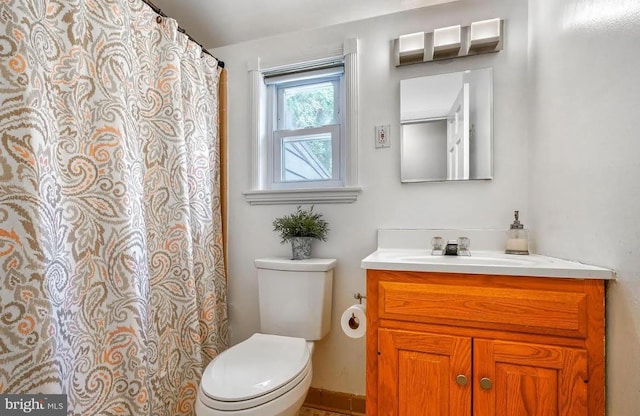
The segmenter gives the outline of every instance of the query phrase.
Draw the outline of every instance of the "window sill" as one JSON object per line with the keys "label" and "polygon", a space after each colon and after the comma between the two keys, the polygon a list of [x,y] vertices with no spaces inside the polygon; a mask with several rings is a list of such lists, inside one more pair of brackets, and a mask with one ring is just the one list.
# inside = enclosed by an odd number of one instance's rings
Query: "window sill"
{"label": "window sill", "polygon": [[244,192],[246,200],[252,205],[298,204],[346,203],[352,203],[356,201],[358,196],[361,191],[360,187],[346,187],[344,188],[324,188],[302,189],[270,190],[256,190]]}

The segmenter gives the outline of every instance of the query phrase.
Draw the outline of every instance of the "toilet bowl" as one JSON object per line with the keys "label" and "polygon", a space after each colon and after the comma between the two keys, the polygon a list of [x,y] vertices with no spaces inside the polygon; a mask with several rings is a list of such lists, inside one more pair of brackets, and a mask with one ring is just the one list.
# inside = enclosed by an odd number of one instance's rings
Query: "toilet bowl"
{"label": "toilet bowl", "polygon": [[208,364],[201,379],[196,406],[196,416],[295,416],[303,403],[311,383],[312,375],[311,359],[314,345],[312,341],[321,339],[329,332],[332,292],[333,269],[336,259],[321,259],[293,260],[278,258],[257,259],[257,260],[261,332],[221,353]]}
{"label": "toilet bowl", "polygon": [[220,354],[206,367],[199,390],[195,413],[199,416],[267,416],[294,416],[300,408],[311,384],[312,372],[311,360],[313,343],[300,338],[255,333],[253,336]]}

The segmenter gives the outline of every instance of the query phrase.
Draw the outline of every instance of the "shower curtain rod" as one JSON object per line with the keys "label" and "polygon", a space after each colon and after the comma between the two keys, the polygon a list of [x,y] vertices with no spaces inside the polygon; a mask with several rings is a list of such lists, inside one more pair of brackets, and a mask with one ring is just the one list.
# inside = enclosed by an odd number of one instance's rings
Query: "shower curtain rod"
{"label": "shower curtain rod", "polygon": [[[182,27],[178,26],[178,31],[186,35],[190,40],[194,42],[201,47],[202,51],[216,59],[220,68],[224,68],[225,66],[224,61],[222,61],[217,58],[206,49],[201,43],[196,40],[189,34]],[[160,8],[156,6],[149,0],[140,0],[149,6],[154,12],[163,17],[168,17]]]}

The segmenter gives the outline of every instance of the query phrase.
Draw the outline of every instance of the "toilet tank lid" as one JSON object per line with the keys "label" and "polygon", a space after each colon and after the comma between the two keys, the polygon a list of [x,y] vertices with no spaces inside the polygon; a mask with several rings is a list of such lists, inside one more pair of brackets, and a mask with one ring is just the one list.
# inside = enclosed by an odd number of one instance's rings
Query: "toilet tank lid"
{"label": "toilet tank lid", "polygon": [[282,257],[270,257],[268,258],[261,258],[254,261],[256,268],[261,269],[275,270],[292,271],[307,271],[311,272],[316,271],[326,271],[334,269],[337,259],[319,258],[315,258],[300,260],[293,260]]}

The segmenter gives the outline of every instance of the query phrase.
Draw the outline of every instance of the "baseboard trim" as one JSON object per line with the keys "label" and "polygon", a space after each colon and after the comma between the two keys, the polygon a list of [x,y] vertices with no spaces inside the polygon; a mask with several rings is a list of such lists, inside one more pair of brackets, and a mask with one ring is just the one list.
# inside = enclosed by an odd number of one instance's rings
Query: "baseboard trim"
{"label": "baseboard trim", "polygon": [[311,387],[306,397],[304,406],[323,410],[333,412],[356,416],[365,416],[365,396],[361,396],[353,394],[339,392],[335,392]]}

